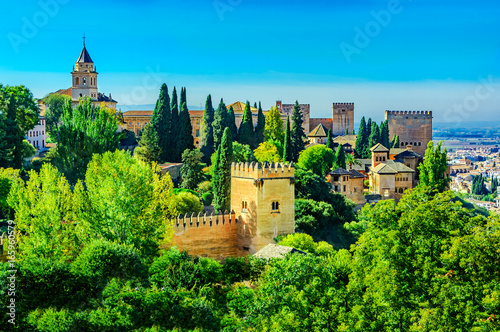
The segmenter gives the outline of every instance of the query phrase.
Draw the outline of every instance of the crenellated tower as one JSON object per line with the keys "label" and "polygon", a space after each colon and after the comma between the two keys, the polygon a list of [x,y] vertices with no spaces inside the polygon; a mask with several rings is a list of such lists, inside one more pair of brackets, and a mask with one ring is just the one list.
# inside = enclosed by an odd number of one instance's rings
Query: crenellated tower
{"label": "crenellated tower", "polygon": [[385,119],[388,120],[390,140],[392,140],[395,135],[398,135],[400,140],[400,148],[406,148],[406,146],[412,146],[413,151],[423,156],[424,156],[427,145],[432,139],[432,111],[385,111]]}
{"label": "crenellated tower", "polygon": [[280,235],[295,233],[295,190],[294,186],[295,180],[293,164],[273,163],[248,163],[233,163],[231,167],[231,208],[235,213],[238,219],[238,251],[240,256],[255,253],[270,243],[275,243],[273,239]]}
{"label": "crenellated tower", "polygon": [[333,103],[332,110],[332,134],[337,135],[335,136],[341,135],[345,135],[347,129],[348,134],[352,134],[354,127],[354,103]]}

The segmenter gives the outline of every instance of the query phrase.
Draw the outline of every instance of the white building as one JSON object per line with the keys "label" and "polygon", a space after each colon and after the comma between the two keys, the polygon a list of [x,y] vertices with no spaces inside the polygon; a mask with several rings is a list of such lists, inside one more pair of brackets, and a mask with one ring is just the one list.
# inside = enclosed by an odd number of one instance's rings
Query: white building
{"label": "white building", "polygon": [[31,130],[26,134],[25,139],[32,145],[33,145],[36,149],[45,148],[46,144],[46,136],[47,138],[46,130],[45,121],[46,123],[45,117],[41,116],[39,116],[39,121],[37,125]]}

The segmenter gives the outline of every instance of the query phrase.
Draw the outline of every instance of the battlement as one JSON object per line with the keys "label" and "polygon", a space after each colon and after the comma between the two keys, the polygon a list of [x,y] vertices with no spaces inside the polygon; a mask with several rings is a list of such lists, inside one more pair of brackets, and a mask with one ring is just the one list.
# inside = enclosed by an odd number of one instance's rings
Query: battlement
{"label": "battlement", "polygon": [[352,102],[336,102],[338,103],[333,103],[333,107],[354,107],[354,103]]}
{"label": "battlement", "polygon": [[214,227],[221,225],[223,226],[231,223],[235,223],[235,212],[233,211],[230,212],[226,211],[224,213],[210,214],[205,213],[205,214],[200,213],[196,214],[194,212],[190,215],[186,213],[185,215],[179,214],[179,216],[173,221],[174,233],[177,231],[183,231],[187,228]]}
{"label": "battlement", "polygon": [[239,177],[256,179],[267,178],[294,178],[294,172],[295,168],[293,162],[290,164],[269,162],[264,162],[264,164],[257,162],[252,162],[250,163],[247,162],[243,163],[232,163],[231,168],[231,177]]}
{"label": "battlement", "polygon": [[402,116],[416,116],[426,118],[432,117],[432,111],[391,111],[387,110],[386,112],[386,116],[397,116],[395,117]]}

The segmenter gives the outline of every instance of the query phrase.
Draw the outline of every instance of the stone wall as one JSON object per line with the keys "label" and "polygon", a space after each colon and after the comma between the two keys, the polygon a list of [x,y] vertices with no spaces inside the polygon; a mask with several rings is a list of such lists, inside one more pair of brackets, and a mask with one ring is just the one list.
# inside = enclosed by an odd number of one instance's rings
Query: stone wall
{"label": "stone wall", "polygon": [[174,235],[169,247],[175,246],[180,250],[186,250],[191,255],[209,257],[221,260],[230,256],[238,256],[237,223],[234,211],[231,213],[212,215],[202,214],[187,216],[180,216],[173,221]]}
{"label": "stone wall", "polygon": [[332,133],[336,136],[341,135],[345,135],[347,128],[348,134],[352,134],[354,127],[354,103],[333,103],[332,110]]}
{"label": "stone wall", "polygon": [[403,148],[409,145],[413,146],[414,151],[424,156],[428,142],[432,140],[432,111],[385,111],[385,119],[388,120],[390,140],[392,140],[395,135],[399,135],[401,147]]}

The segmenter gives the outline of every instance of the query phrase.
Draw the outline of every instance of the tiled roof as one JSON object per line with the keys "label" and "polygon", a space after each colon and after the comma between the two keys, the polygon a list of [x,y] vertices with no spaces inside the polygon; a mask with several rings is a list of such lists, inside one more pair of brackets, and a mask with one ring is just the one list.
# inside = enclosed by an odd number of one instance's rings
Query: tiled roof
{"label": "tiled roof", "polygon": [[333,175],[350,175],[350,172],[342,168],[338,168],[334,170],[328,173],[328,174]]}
{"label": "tiled roof", "polygon": [[390,150],[389,154],[392,155],[396,155],[402,152],[406,151],[406,148],[390,148]]}
{"label": "tiled roof", "polygon": [[382,163],[373,168],[372,171],[379,174],[388,174],[407,173],[414,173],[415,171],[402,163],[391,161],[393,160],[389,160],[385,163]]}
{"label": "tiled roof", "polygon": [[389,152],[389,148],[388,150],[386,147],[379,143],[378,143],[370,149],[370,151],[375,152]]}
{"label": "tiled roof", "polygon": [[327,135],[328,129],[321,123],[313,129],[307,136],[310,137],[327,137]]}
{"label": "tiled roof", "polygon": [[102,93],[98,93],[97,101],[104,102],[105,102],[117,103],[118,102],[110,97],[112,96],[107,96]]}
{"label": "tiled roof", "polygon": [[421,155],[417,153],[412,150],[405,149],[404,151],[396,155],[395,158],[399,158],[397,159],[404,158],[419,158],[423,157]]}
{"label": "tiled roof", "polygon": [[380,174],[396,174],[398,173],[396,170],[384,163],[380,163],[382,164],[378,164],[376,167],[372,168],[372,172]]}
{"label": "tiled roof", "polygon": [[341,136],[337,136],[333,138],[333,142],[342,145],[349,144],[353,147],[355,147],[357,136],[358,135],[345,135]]}
{"label": "tiled roof", "polygon": [[366,176],[361,173],[353,169],[351,169],[350,171],[349,169],[350,176],[353,178],[363,178]]}
{"label": "tiled roof", "polygon": [[154,111],[148,110],[137,110],[133,111],[128,111],[123,113],[123,115],[124,117],[129,116],[152,116],[153,112]]}
{"label": "tiled roof", "polygon": [[[231,107],[232,107],[234,112],[243,112],[245,109],[246,104],[239,101],[236,102],[231,104],[227,106],[227,110],[228,109]],[[253,114],[254,113],[258,112],[258,109],[254,107],[250,106],[250,110]]]}
{"label": "tiled roof", "polygon": [[88,52],[87,51],[85,46],[84,46],[81,52],[77,61],[75,62],[80,63],[93,63],[93,62]]}
{"label": "tiled roof", "polygon": [[298,253],[303,254],[307,254],[306,252],[290,247],[274,244],[268,244],[268,245],[260,250],[256,253],[255,252],[254,257],[259,258],[267,259],[276,258],[281,258],[287,255],[288,254]]}
{"label": "tiled roof", "polygon": [[62,89],[58,90],[55,92],[53,92],[61,95],[66,95],[70,97],[72,97],[72,87],[71,87],[67,89]]}

